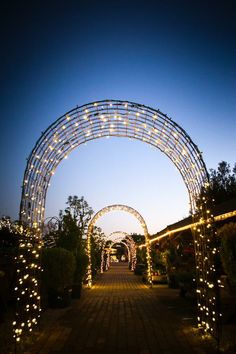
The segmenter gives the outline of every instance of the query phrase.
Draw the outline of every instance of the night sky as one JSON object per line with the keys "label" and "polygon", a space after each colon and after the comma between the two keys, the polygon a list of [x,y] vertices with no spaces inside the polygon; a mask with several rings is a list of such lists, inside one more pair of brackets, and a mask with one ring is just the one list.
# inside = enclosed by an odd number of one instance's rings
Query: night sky
{"label": "night sky", "polygon": [[[233,166],[236,161],[236,121],[235,117],[236,105],[236,6],[234,0],[210,1],[205,0],[193,1],[163,1],[86,1],[69,2],[47,1],[48,5],[41,6],[42,1],[24,2],[6,2],[1,8],[1,126],[0,134],[1,156],[1,174],[0,215],[10,215],[13,219],[18,218],[22,181],[27,158],[42,132],[54,121],[70,109],[96,100],[111,99],[128,100],[160,109],[185,129],[202,152],[207,168],[216,168],[220,161],[225,160]],[[118,138],[93,141],[73,151],[67,160],[61,163],[52,179],[47,198],[46,216],[58,215],[59,208],[63,210],[68,194],[84,195],[95,212],[109,204],[126,204],[137,209],[146,220],[151,234],[188,215],[189,208],[186,188],[178,172],[164,154],[143,143]],[[119,230],[130,232],[141,231],[137,222],[130,216],[119,213],[105,216],[100,224],[106,233]]]}

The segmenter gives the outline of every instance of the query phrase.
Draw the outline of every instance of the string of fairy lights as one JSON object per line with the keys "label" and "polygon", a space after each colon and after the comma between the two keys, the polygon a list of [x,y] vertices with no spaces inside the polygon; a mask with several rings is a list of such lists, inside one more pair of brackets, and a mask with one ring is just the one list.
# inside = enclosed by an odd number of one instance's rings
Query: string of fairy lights
{"label": "string of fairy lights", "polygon": [[[87,281],[88,287],[92,287],[92,275],[91,252],[91,237],[95,223],[105,214],[114,211],[122,211],[127,212],[135,217],[139,221],[144,233],[145,241],[146,254],[147,266],[147,275],[148,283],[152,286],[152,279],[151,275],[152,269],[151,262],[150,247],[150,243],[148,229],[144,219],[138,211],[126,205],[114,204],[115,205],[110,205],[103,208],[96,213],[92,218],[88,226],[87,237],[87,252],[89,263],[88,261],[87,274]],[[105,268],[108,269],[110,262],[110,252],[108,252],[108,255]],[[104,253],[102,253],[102,263],[104,260]],[[129,243],[132,242],[128,237],[127,240]],[[109,236],[114,236],[114,233]],[[136,252],[135,255],[136,258]]]}
{"label": "string of fairy lights", "polygon": [[102,100],[104,101],[93,102],[73,109],[62,116],[49,126],[45,132],[40,136],[27,161],[23,182],[22,195],[20,211],[20,219],[22,224],[34,230],[35,235],[40,235],[45,213],[45,205],[47,190],[50,185],[50,180],[60,162],[68,157],[71,151],[83,144],[91,140],[107,137],[125,137],[139,140],[155,147],[166,155],[175,165],[182,177],[188,191],[191,211],[193,215],[193,222],[200,222],[194,231],[194,242],[195,248],[197,292],[198,300],[198,326],[215,337],[219,337],[220,312],[218,307],[219,299],[218,289],[220,280],[215,267],[215,257],[218,250],[215,235],[214,222],[211,211],[211,201],[205,196],[199,200],[199,196],[208,186],[208,173],[200,151],[183,128],[182,128],[164,113],[157,109],[131,102],[118,100]]}
{"label": "string of fairy lights", "polygon": [[[137,262],[136,249],[136,244],[132,237],[127,233],[123,231],[114,231],[107,237],[106,242],[102,251],[101,267],[101,271],[102,273],[105,268],[106,270],[109,268],[110,264],[110,258],[108,255],[109,252],[111,252],[111,243],[110,246],[106,248],[107,241],[108,242],[112,242],[119,243],[119,241],[125,242],[128,247],[128,260],[130,268],[133,271],[135,268]],[[106,264],[104,264],[104,252],[106,255]]]}
{"label": "string of fairy lights", "polygon": [[[106,270],[110,268],[110,257],[108,257],[108,253],[112,254],[112,249],[116,244],[120,244],[124,245],[127,250],[128,258],[128,263],[130,266],[131,262],[131,253],[130,244],[126,242],[126,241],[123,236],[119,236],[113,240],[109,239],[107,240],[106,245],[108,247],[104,247],[103,251],[106,257],[105,258],[105,263],[104,261],[104,257],[103,260],[101,262],[101,274],[105,268]],[[109,261],[106,260],[108,259]]]}
{"label": "string of fairy lights", "polygon": [[11,233],[17,235],[18,248],[17,255],[15,256],[16,270],[18,280],[14,289],[16,302],[16,314],[15,319],[12,324],[13,326],[13,336],[17,344],[21,339],[34,330],[32,329],[37,326],[40,316],[41,309],[40,304],[40,276],[41,270],[40,257],[42,244],[40,238],[33,233],[29,228],[25,228],[21,225],[12,222],[8,219],[2,219],[0,222],[0,229],[6,229]]}
{"label": "string of fairy lights", "polygon": [[[182,231],[184,231],[190,229],[196,229],[200,224],[205,222],[205,220],[200,220],[202,221],[198,221],[195,223],[191,223],[181,227],[175,228],[177,229],[172,229],[165,231],[159,232],[157,236],[150,237],[150,244],[151,244],[160,240],[168,236],[171,236]],[[229,219],[236,216],[236,210],[232,210],[234,211],[227,212],[216,216],[214,216],[214,221],[216,222],[224,220]],[[143,244],[138,245],[138,248],[144,248],[145,246],[144,242]]]}
{"label": "string of fairy lights", "polygon": [[[112,249],[116,244],[120,244],[124,246],[125,246],[126,250],[127,248],[128,256],[128,263],[130,263],[130,250],[126,242],[122,241],[119,237],[116,241],[115,239],[112,243],[110,243],[108,250],[109,253],[111,253]],[[110,267],[110,263],[108,266]]]}

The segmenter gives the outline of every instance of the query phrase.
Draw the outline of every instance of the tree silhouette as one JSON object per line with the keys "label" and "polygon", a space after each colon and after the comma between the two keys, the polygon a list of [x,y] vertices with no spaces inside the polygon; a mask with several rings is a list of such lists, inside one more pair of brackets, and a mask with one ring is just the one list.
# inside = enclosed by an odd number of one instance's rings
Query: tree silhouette
{"label": "tree silhouette", "polygon": [[229,165],[226,161],[221,161],[218,165],[218,169],[210,169],[210,184],[209,188],[207,192],[208,196],[212,199],[214,199],[215,203],[218,204],[220,203],[236,197],[236,163],[231,173],[230,163]]}

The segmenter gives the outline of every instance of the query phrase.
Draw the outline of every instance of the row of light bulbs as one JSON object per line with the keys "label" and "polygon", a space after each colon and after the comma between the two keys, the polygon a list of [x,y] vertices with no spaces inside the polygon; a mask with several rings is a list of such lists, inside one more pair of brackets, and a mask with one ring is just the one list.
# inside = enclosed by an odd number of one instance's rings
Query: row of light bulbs
{"label": "row of light bulbs", "polygon": [[[73,116],[71,119],[70,115],[66,115],[64,118],[64,122],[62,119],[60,124],[64,124],[61,126],[65,127],[63,130],[66,130],[66,123],[70,122],[73,118]],[[46,134],[48,138],[44,139],[49,142],[45,145],[49,145],[49,149],[50,151],[55,148],[53,146],[49,144],[50,139],[50,134]],[[47,158],[43,159],[44,158],[40,158],[36,148],[35,152],[36,158],[39,161],[48,161]],[[176,139],[181,136],[182,136],[180,133],[176,128],[176,132],[172,132],[175,139]],[[36,175],[38,171],[39,173],[39,168],[37,168],[36,164],[32,163],[30,166],[30,170],[36,168]],[[111,104],[106,103],[105,105],[102,105],[102,109],[106,109],[107,105],[109,105],[109,107],[115,107],[115,104]],[[135,115],[138,116],[147,112],[143,109],[139,111],[141,112],[136,112]],[[152,119],[157,120],[160,118],[157,113],[153,113]],[[45,211],[38,208],[38,216],[41,222],[42,218],[40,218],[40,213],[41,214]],[[85,117],[88,117],[88,113],[89,113],[91,108],[85,108]],[[185,156],[187,156],[188,155],[187,151],[183,148],[181,153]],[[30,197],[28,193],[29,200],[31,197],[34,202],[36,198],[35,194]],[[169,123],[166,120],[166,116],[163,125],[168,126]],[[127,108],[130,106],[128,103],[124,103],[124,107]],[[56,134],[54,126],[52,129],[54,136],[54,138]],[[98,104],[95,106],[93,103],[93,107],[100,107],[100,103],[96,103]],[[196,164],[197,163],[192,163],[192,167],[195,168]],[[105,114],[101,114],[102,119],[104,119]],[[118,117],[117,113],[112,115],[117,118]],[[57,145],[58,141],[59,140],[55,139],[54,139]],[[35,222],[34,226],[37,227],[36,222]],[[45,155],[45,151],[43,151],[44,156]],[[135,108],[140,109],[138,106]],[[76,115],[78,111],[79,110],[76,110]],[[93,113],[93,109],[91,112]],[[127,115],[127,111],[126,109],[126,113]],[[51,160],[53,161],[53,157]],[[121,107],[121,105],[118,106]],[[51,172],[54,173],[54,171]]]}

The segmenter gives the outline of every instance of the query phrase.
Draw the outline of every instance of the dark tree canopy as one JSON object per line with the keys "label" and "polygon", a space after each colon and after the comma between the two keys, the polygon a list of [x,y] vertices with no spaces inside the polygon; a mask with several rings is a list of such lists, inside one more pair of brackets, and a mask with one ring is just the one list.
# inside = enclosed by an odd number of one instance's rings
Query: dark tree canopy
{"label": "dark tree canopy", "polygon": [[[77,284],[81,283],[85,275],[88,262],[88,257],[86,253],[86,232],[88,225],[93,213],[93,209],[89,205],[82,195],[80,198],[77,195],[69,196],[66,203],[67,207],[59,212],[59,228],[55,231],[52,232],[55,240],[55,244],[57,247],[65,249],[73,253],[76,263],[76,268],[74,274],[74,283]],[[101,259],[101,253],[104,242],[104,238],[105,236],[100,228],[95,226],[91,238],[91,247],[92,269],[94,275],[100,267]]]}
{"label": "dark tree canopy", "polygon": [[221,161],[218,165],[218,169],[210,169],[210,185],[208,193],[210,198],[214,200],[216,204],[218,204],[228,200],[236,197],[236,163],[231,171],[230,163],[229,165],[226,161]]}
{"label": "dark tree canopy", "polygon": [[75,196],[69,196],[67,201],[66,204],[68,205],[65,210],[64,213],[70,215],[76,222],[78,226],[82,232],[83,233],[90,220],[93,213],[93,209],[92,209],[82,195],[82,197],[78,198],[78,196],[74,195]]}

